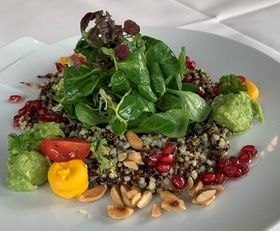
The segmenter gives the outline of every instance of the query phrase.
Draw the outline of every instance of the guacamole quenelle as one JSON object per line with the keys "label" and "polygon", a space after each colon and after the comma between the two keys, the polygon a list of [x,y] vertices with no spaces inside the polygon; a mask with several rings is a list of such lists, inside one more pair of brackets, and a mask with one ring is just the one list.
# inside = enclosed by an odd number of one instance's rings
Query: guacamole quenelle
{"label": "guacamole quenelle", "polygon": [[241,91],[238,94],[232,93],[224,95],[220,95],[215,98],[212,103],[212,113],[211,118],[218,124],[231,130],[236,133],[240,133],[246,130],[251,127],[255,115],[259,121],[263,123],[264,119],[263,114],[261,108],[258,103],[250,98],[246,93]]}
{"label": "guacamole quenelle", "polygon": [[59,137],[63,137],[64,135],[63,131],[60,128],[59,124],[51,122],[52,123],[41,123],[37,124],[32,128],[19,135],[13,133],[9,135],[8,140],[8,147],[9,153],[7,165],[8,173],[7,178],[7,182],[10,189],[14,191],[31,191],[35,189],[40,185],[47,181],[47,175],[50,164],[49,159],[44,155],[39,152],[40,146],[41,141],[45,138]]}

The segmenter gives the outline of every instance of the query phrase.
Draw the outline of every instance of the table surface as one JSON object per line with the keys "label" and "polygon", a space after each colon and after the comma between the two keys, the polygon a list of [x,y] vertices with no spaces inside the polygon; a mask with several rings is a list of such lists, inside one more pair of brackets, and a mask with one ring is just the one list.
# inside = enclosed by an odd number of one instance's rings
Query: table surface
{"label": "table surface", "polygon": [[[260,50],[279,61],[280,61],[280,0],[213,0],[209,1],[203,0],[140,0],[70,0],[12,0],[6,1],[2,0],[0,10],[0,62],[4,67],[4,53],[9,52],[9,46],[5,46],[14,41],[23,37],[31,37],[43,43],[52,43],[80,34],[79,25],[80,19],[85,13],[102,9],[109,11],[118,24],[127,19],[135,20],[140,26],[172,27],[185,28],[213,33],[239,41]],[[16,60],[5,60],[5,65],[7,65]],[[280,226],[273,228],[274,231],[280,230]],[[28,52],[23,50],[20,52]]]}

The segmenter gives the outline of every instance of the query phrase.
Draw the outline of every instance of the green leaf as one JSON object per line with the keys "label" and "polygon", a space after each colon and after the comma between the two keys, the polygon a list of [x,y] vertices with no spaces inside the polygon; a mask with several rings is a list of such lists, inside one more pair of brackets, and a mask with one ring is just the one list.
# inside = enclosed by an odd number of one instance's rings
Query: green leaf
{"label": "green leaf", "polygon": [[209,104],[201,97],[199,95],[189,91],[179,91],[170,89],[169,88],[167,92],[178,96],[180,100],[181,107],[187,111],[191,120],[197,122],[201,122],[205,120],[208,116],[211,110],[211,108]]}
{"label": "green leaf", "polygon": [[123,95],[127,92],[128,92],[131,87],[129,81],[126,77],[123,71],[118,71],[114,73],[111,78],[111,83],[112,91],[117,94]]}
{"label": "green leaf", "polygon": [[138,94],[135,92],[134,92],[124,97],[124,98],[118,108],[118,114],[123,118],[127,120],[135,120],[139,118],[144,113],[155,113],[155,108],[154,104],[146,100]]}
{"label": "green leaf", "polygon": [[182,83],[182,90],[185,91],[190,91],[196,93],[199,91],[199,87],[198,86],[191,83]]}
{"label": "green leaf", "polygon": [[105,80],[104,71],[98,68],[94,69],[91,68],[86,66],[80,66],[79,70],[75,67],[70,67],[66,68],[64,75],[64,90],[66,98],[68,97],[73,98],[77,98],[81,97],[86,96],[92,93],[95,88],[97,89],[98,87],[99,82]]}
{"label": "green leaf", "polygon": [[163,95],[157,103],[157,108],[161,110],[159,111],[165,111],[173,109],[182,109],[182,107],[180,99],[178,96],[167,93]]}
{"label": "green leaf", "polygon": [[159,64],[155,62],[152,62],[147,64],[149,71],[151,83],[152,89],[158,97],[160,97],[164,94],[166,90],[165,81],[162,74]]}
{"label": "green leaf", "polygon": [[99,124],[108,123],[110,119],[111,118],[103,118],[97,110],[93,110],[93,108],[88,104],[84,102],[80,102],[75,105],[75,113],[78,120],[88,127],[92,127],[97,125]]}
{"label": "green leaf", "polygon": [[110,125],[114,134],[119,135],[125,134],[123,133],[126,131],[127,127],[127,123],[124,122],[119,120],[120,119],[115,118]]}
{"label": "green leaf", "polygon": [[136,132],[151,133],[161,133],[169,137],[184,137],[187,131],[189,121],[189,117],[188,112],[182,109],[174,109],[165,112],[156,114],[148,118],[144,119],[141,123],[135,130]]}

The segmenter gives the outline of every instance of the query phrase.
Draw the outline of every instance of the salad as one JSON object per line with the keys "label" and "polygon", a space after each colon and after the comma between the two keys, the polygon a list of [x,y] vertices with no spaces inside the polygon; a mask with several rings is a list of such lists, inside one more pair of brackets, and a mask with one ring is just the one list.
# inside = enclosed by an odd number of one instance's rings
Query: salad
{"label": "salad", "polygon": [[[137,208],[141,209],[151,204],[151,216],[155,218],[160,216],[163,211],[181,211],[186,209],[186,201],[190,200],[193,204],[205,206],[212,204],[218,194],[224,191],[224,184],[228,181],[248,175],[250,163],[257,153],[257,148],[251,144],[241,147],[237,156],[228,156],[230,136],[244,133],[253,126],[254,119],[264,122],[263,112],[258,102],[259,88],[246,77],[236,74],[228,74],[221,77],[218,82],[214,82],[206,72],[196,67],[195,61],[188,57],[184,46],[177,57],[164,41],[141,34],[139,25],[131,20],[126,20],[123,25],[116,25],[110,14],[103,11],[88,13],[80,20],[81,36],[71,56],[61,57],[56,64],[56,72],[37,77],[47,80],[40,86],[29,83],[22,83],[30,87],[37,87],[39,91],[39,98],[27,101],[13,118],[14,127],[22,130],[20,134],[11,133],[8,138],[7,184],[11,191],[32,191],[47,182],[55,195],[67,199],[77,198],[80,202],[89,203],[102,198],[109,190],[113,203],[107,207],[108,215],[114,219],[124,219],[132,215]],[[21,96],[13,95],[8,99],[12,103],[22,102]],[[159,194],[162,201],[160,205],[151,202],[154,194]]]}

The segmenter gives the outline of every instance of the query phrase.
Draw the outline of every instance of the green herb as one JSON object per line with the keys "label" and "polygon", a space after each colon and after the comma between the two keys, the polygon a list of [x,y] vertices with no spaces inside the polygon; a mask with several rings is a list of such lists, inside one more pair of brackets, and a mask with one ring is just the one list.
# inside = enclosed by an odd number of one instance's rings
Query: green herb
{"label": "green herb", "polygon": [[96,159],[98,163],[99,164],[98,169],[101,173],[113,167],[113,163],[112,162],[108,157],[109,154],[111,149],[110,148],[107,143],[106,139],[103,138],[99,136],[96,136],[91,139],[91,150],[93,154],[93,157],[96,158]]}
{"label": "green herb", "polygon": [[234,93],[238,93],[241,91],[247,91],[247,87],[243,81],[237,76],[233,74],[229,74],[231,75],[226,75],[221,77],[219,83],[219,93],[224,94]]}

